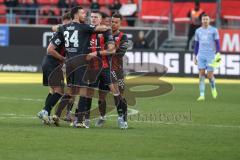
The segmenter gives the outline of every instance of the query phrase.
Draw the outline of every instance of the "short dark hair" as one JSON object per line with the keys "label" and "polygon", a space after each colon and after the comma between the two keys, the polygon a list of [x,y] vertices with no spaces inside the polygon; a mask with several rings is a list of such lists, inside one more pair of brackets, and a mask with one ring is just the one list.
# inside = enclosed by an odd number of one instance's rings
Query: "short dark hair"
{"label": "short dark hair", "polygon": [[72,20],[73,18],[74,20],[74,15],[77,14],[78,10],[83,9],[81,6],[75,6],[77,7],[73,7],[70,12]]}
{"label": "short dark hair", "polygon": [[109,18],[111,17],[107,14],[103,12],[101,12],[102,17],[103,19],[105,18]]}
{"label": "short dark hair", "polygon": [[99,14],[102,18],[102,13],[100,11],[92,10],[91,13]]}
{"label": "short dark hair", "polygon": [[196,6],[200,6],[200,2],[198,1],[196,1],[195,4]]}
{"label": "short dark hair", "polygon": [[209,15],[205,13],[200,17],[209,17]]}
{"label": "short dark hair", "polygon": [[71,20],[71,13],[70,12],[66,12],[62,17],[62,20]]}
{"label": "short dark hair", "polygon": [[113,14],[112,17],[115,18],[120,18],[121,21],[123,18],[121,14],[117,12]]}

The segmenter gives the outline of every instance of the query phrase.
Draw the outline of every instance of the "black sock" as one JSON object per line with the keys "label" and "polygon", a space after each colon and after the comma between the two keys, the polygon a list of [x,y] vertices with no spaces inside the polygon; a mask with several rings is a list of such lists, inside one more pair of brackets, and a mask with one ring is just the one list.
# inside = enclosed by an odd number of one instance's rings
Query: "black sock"
{"label": "black sock", "polygon": [[78,108],[77,119],[78,123],[82,123],[83,122],[83,118],[85,113],[86,103],[86,97],[83,97],[81,95],[78,103]]}
{"label": "black sock", "polygon": [[118,115],[118,116],[122,116],[123,114],[122,103],[122,99],[121,95],[117,95],[119,96],[114,96],[115,105],[117,109]]}
{"label": "black sock", "polygon": [[123,98],[122,108],[123,110],[123,117],[124,121],[127,121],[127,109],[128,105],[127,107],[127,102],[125,98]]}
{"label": "black sock", "polygon": [[50,99],[53,94],[49,92],[49,93],[46,98],[45,103],[45,105],[48,103]]}
{"label": "black sock", "polygon": [[86,104],[85,108],[86,106],[85,111],[85,119],[90,119],[90,113],[92,102],[92,98],[86,98]]}
{"label": "black sock", "polygon": [[68,104],[69,102],[70,104],[71,96],[67,94],[65,94],[61,99],[61,100],[56,110],[55,114],[59,117],[61,116],[63,110]]}
{"label": "black sock", "polygon": [[50,116],[51,111],[53,107],[58,101],[62,96],[62,95],[58,93],[54,93],[51,97],[46,105],[45,104],[44,110],[46,110],[47,111],[49,116]]}
{"label": "black sock", "polygon": [[106,101],[104,100],[99,100],[98,103],[99,111],[101,116],[104,117],[106,114]]}
{"label": "black sock", "polygon": [[72,109],[74,104],[74,100],[70,100],[70,101],[67,105],[67,112],[70,112]]}

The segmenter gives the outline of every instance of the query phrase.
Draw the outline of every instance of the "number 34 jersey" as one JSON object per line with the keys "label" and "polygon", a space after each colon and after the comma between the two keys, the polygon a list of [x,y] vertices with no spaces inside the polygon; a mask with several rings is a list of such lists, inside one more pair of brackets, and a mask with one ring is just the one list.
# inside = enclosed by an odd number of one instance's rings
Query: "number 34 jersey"
{"label": "number 34 jersey", "polygon": [[59,42],[64,42],[67,56],[69,58],[78,55],[87,54],[88,48],[88,42],[91,35],[95,30],[95,26],[74,22],[72,22],[70,23],[59,27],[57,34],[55,35],[58,37],[53,39],[58,39],[58,43],[57,45],[54,41],[50,42],[52,43],[56,46],[58,46]]}

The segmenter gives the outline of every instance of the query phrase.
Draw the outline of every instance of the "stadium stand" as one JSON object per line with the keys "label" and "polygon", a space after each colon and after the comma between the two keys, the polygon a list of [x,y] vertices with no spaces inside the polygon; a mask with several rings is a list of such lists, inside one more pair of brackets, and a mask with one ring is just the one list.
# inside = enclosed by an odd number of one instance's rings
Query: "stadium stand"
{"label": "stadium stand", "polygon": [[[141,11],[137,13],[136,18],[143,22],[139,24],[149,23],[156,22],[154,23],[164,22],[168,22],[171,9],[171,5],[170,1],[166,0],[142,0]],[[41,24],[47,24],[46,18],[50,17],[48,14],[52,9],[54,12],[54,16],[56,16],[56,19],[60,19],[60,17],[63,12],[57,7],[59,0],[36,0],[38,7],[39,20],[37,22]],[[221,9],[221,14],[222,20],[233,20],[240,21],[240,11],[238,8],[240,5],[240,0],[222,0]],[[173,15],[173,23],[188,23],[189,19],[187,16],[188,11],[194,6],[194,2],[189,1],[185,2],[181,1],[182,2],[174,2],[172,6]],[[201,2],[201,8],[215,20],[216,14],[216,10],[217,6],[215,2]],[[110,14],[109,5],[115,0],[99,0],[98,2],[100,5],[100,11]],[[6,23],[6,18],[7,10],[4,4],[4,0],[0,0],[0,23]],[[91,1],[89,0],[76,0],[75,3],[81,5],[85,8],[89,8]],[[120,0],[121,3],[124,4],[128,2],[128,0]],[[19,7],[25,6],[20,4],[24,2],[21,0],[19,0],[20,5]],[[24,3],[28,4],[31,0],[25,0]],[[140,0],[134,0],[134,3],[138,4]],[[124,25],[127,25],[126,21],[124,21]],[[17,20],[16,23],[21,22]],[[20,15],[24,17],[24,14]],[[18,15],[16,17],[18,20]]]}
{"label": "stadium stand", "polygon": [[240,9],[239,11],[240,1],[238,0],[223,0],[222,3],[222,18],[226,19],[235,20],[240,20]]}
{"label": "stadium stand", "polygon": [[5,16],[7,12],[6,13],[6,9],[5,5],[1,4],[0,5],[0,23],[6,23],[6,17]]}

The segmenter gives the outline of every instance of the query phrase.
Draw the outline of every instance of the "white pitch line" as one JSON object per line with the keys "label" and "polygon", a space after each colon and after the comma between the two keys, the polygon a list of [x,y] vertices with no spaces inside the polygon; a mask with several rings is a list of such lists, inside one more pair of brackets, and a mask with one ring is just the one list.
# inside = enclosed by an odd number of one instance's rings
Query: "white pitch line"
{"label": "white pitch line", "polygon": [[[198,127],[203,127],[220,128],[233,128],[240,129],[240,126],[230,125],[212,124],[202,124],[189,122],[189,123],[168,122],[154,121],[128,121],[131,123],[150,123],[154,124],[171,125],[185,126]],[[39,119],[36,116],[20,114],[18,115],[14,113],[4,113],[0,114],[0,119]],[[130,110],[134,110],[130,113],[128,114],[138,113],[138,111],[133,109]],[[108,115],[108,117],[111,117],[116,116],[118,115]],[[115,121],[110,119],[106,121]]]}
{"label": "white pitch line", "polygon": [[[170,122],[152,121],[131,121],[129,122],[142,123],[149,123],[169,125],[176,125],[187,126],[191,126],[196,127],[194,126],[205,127],[223,128],[236,128],[240,129],[240,126],[228,125],[210,124],[206,124],[188,123],[174,123]],[[14,113],[0,113],[0,119],[10,119],[8,118],[17,119],[35,119],[38,117],[30,115],[26,115],[22,114],[18,115]],[[44,101],[43,99],[39,99],[21,98],[4,97],[0,97],[0,99],[18,100],[31,101]],[[134,109],[128,108],[129,113],[127,114],[130,115],[134,115],[139,113],[139,111]],[[106,117],[115,117],[118,115],[109,115]]]}
{"label": "white pitch line", "polygon": [[18,100],[27,101],[36,101],[41,102],[45,100],[41,99],[35,99],[27,98],[23,98],[9,97],[0,97],[0,99],[13,100],[20,101]]}
{"label": "white pitch line", "polygon": [[240,130],[240,126],[230,125],[213,124],[201,124],[189,122],[190,123],[186,123],[180,122],[182,123],[177,122],[173,123],[175,122],[169,122],[153,121],[131,121],[129,122],[144,123],[152,123],[156,124],[157,122],[157,124],[172,125],[188,126],[193,126],[193,127],[197,126],[202,127],[207,127],[222,128],[239,128]]}

